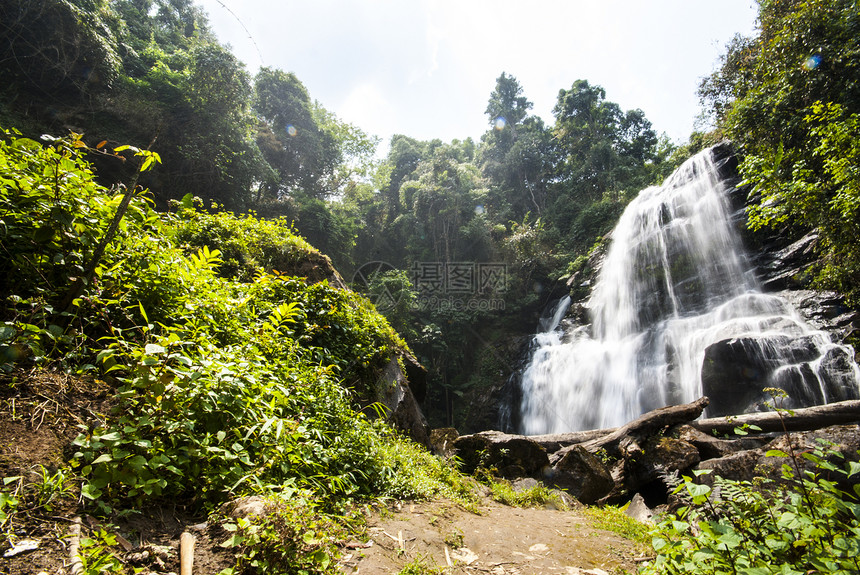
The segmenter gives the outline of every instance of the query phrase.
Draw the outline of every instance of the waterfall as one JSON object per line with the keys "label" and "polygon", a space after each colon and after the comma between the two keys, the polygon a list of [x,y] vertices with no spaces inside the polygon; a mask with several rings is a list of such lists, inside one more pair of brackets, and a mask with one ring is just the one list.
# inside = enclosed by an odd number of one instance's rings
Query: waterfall
{"label": "waterfall", "polygon": [[784,299],[762,293],[731,222],[727,196],[732,187],[720,179],[712,150],[708,150],[687,161],[662,186],[644,189],[627,207],[612,234],[612,242],[587,305],[592,324],[565,331],[559,328],[560,316],[541,326],[530,361],[522,375],[522,432],[529,435],[619,426],[657,407],[693,401],[705,393],[711,398],[710,416],[762,408],[764,386],[785,388],[795,405],[808,405],[858,397],[859,371],[850,348],[833,344],[828,334],[810,328]]}

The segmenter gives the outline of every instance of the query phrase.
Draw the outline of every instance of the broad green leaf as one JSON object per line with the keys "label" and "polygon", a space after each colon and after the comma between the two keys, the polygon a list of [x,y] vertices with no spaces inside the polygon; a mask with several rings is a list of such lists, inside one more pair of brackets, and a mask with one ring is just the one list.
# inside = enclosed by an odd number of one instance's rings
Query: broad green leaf
{"label": "broad green leaf", "polygon": [[167,352],[166,348],[160,345],[152,343],[146,344],[146,345],[144,350],[146,354],[153,355],[157,355]]}
{"label": "broad green leaf", "polygon": [[107,463],[113,461],[112,455],[108,454],[102,454],[91,463],[94,465],[102,463]]}

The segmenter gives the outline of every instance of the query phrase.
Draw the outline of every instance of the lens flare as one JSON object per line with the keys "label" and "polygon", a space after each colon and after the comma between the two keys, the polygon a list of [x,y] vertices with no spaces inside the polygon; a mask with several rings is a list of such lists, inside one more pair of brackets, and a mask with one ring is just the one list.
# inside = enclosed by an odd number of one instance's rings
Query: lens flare
{"label": "lens flare", "polygon": [[291,137],[295,137],[297,133],[297,130],[294,125],[290,124],[289,123],[286,127],[286,131],[289,136]]}
{"label": "lens flare", "polygon": [[505,128],[506,124],[506,120],[505,118],[500,116],[501,117],[496,118],[494,124],[494,128],[499,131],[503,130]]}
{"label": "lens flare", "polygon": [[802,66],[805,70],[810,71],[816,69],[820,64],[822,60],[821,56],[816,54],[808,57],[803,62]]}

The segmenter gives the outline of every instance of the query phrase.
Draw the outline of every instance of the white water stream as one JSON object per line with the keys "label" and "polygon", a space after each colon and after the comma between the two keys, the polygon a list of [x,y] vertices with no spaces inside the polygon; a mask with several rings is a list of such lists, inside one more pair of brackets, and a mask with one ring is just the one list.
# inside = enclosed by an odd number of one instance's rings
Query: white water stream
{"label": "white water stream", "polygon": [[[536,348],[522,376],[521,431],[529,435],[619,426],[656,407],[692,401],[702,396],[702,369],[706,348],[719,341],[754,348],[758,362],[773,367],[767,376],[767,385],[789,387],[800,379],[807,404],[834,401],[832,389],[821,361],[835,346],[827,334],[808,327],[784,299],[761,293],[729,218],[726,184],[720,181],[710,150],[689,160],[661,186],[645,189],[630,203],[613,232],[611,245],[587,306],[593,324],[566,332],[558,327],[570,301],[561,302],[536,338]],[[855,396],[860,374],[854,361],[847,385]],[[790,341],[803,340],[802,353]]]}

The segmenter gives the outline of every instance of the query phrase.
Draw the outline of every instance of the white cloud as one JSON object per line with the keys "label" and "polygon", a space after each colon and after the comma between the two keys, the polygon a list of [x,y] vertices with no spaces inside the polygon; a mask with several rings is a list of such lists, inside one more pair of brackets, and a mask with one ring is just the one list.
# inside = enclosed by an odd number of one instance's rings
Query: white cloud
{"label": "white cloud", "polygon": [[370,125],[374,126],[374,133],[388,137],[394,133],[397,119],[391,112],[395,109],[375,84],[365,83],[357,86],[351,91],[337,107],[335,111],[342,120],[360,127]]}
{"label": "white cloud", "polygon": [[[503,71],[516,76],[537,113],[549,123],[559,89],[569,89],[574,80],[585,79],[606,89],[608,98],[625,109],[642,108],[657,131],[667,131],[675,140],[687,137],[699,108],[695,92],[699,78],[710,73],[723,47],[733,34],[751,32],[756,10],[752,0],[724,0],[718,3],[683,0],[601,0],[536,0],[527,4],[517,0],[317,0],[310,2],[295,0],[220,0],[242,20],[259,48],[265,64],[296,73],[314,98],[343,118],[378,136],[402,133],[421,139],[478,137],[489,127],[483,113],[497,77]],[[215,31],[254,70],[260,59],[248,35],[216,0],[198,0],[210,13]]]}

